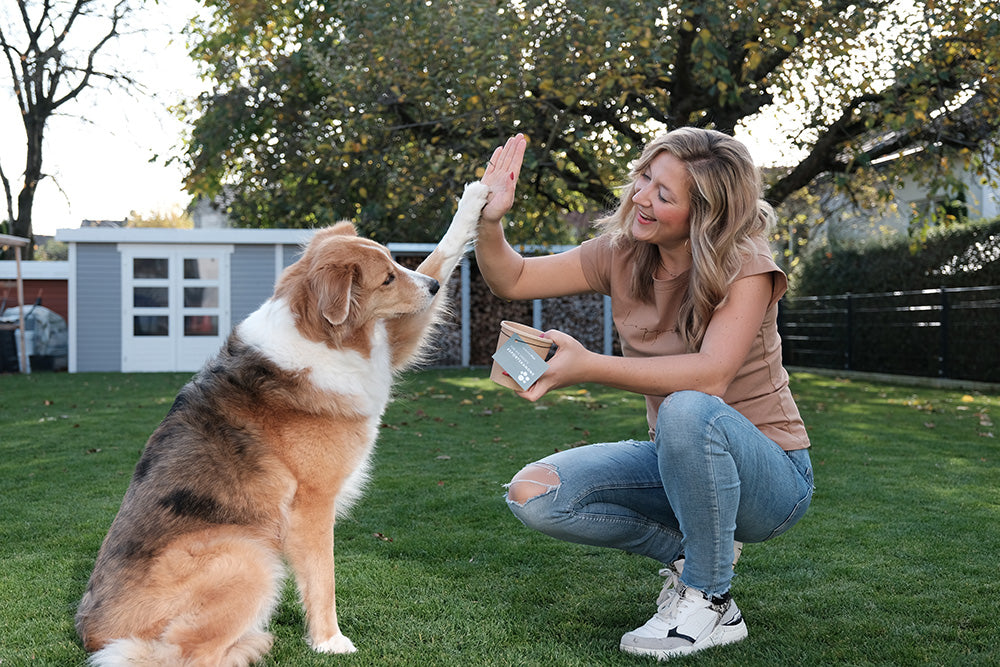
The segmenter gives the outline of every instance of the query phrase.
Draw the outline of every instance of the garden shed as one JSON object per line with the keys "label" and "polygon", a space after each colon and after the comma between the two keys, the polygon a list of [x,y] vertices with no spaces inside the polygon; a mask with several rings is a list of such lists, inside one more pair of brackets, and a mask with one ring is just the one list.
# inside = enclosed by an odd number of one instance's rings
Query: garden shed
{"label": "garden shed", "polygon": [[268,298],[282,269],[295,261],[313,230],[102,228],[60,229],[55,237],[69,246],[68,292],[69,296],[69,372],[107,371],[195,371],[218,350],[232,328]]}
{"label": "garden shed", "polygon": [[[218,349],[232,328],[270,297],[280,272],[296,260],[315,230],[82,228],[58,230],[57,239],[68,245],[69,341],[69,372],[197,371]],[[587,347],[610,354],[614,347],[610,301],[602,294],[508,303],[491,295],[470,257],[465,257],[452,278],[450,314],[436,338],[436,348],[427,360],[430,365],[456,367],[489,366],[501,320],[512,319],[541,329],[558,328],[577,337]],[[412,269],[435,248],[435,244],[387,243],[387,247],[396,259]],[[546,248],[520,247],[521,252],[560,252],[565,246]]]}

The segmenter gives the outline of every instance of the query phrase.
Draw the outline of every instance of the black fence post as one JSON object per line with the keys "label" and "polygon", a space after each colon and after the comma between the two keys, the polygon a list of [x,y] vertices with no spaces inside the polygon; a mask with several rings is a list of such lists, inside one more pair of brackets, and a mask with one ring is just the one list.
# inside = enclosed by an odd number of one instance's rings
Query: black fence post
{"label": "black fence post", "polygon": [[853,353],[852,349],[853,333],[853,305],[852,294],[849,292],[845,294],[846,299],[845,314],[846,339],[845,344],[845,370],[852,370],[852,359]]}

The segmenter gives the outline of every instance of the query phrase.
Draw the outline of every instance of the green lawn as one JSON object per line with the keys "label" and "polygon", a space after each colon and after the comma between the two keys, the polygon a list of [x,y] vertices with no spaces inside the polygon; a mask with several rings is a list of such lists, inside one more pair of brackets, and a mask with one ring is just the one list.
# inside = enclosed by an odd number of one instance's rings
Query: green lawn
{"label": "green lawn", "polygon": [[[291,583],[271,625],[277,639],[266,665],[637,665],[651,662],[618,654],[618,638],[650,616],[661,581],[652,560],[558,542],[523,528],[504,506],[502,485],[527,461],[585,442],[643,436],[644,408],[640,398],[598,387],[560,391],[535,406],[488,382],[485,371],[428,371],[406,375],[386,416],[369,493],[337,528],[338,602],[342,628],[360,650],[351,656],[318,656],[306,647],[302,614]],[[733,591],[748,622],[749,640],[676,662],[721,665],[994,665],[999,661],[1000,459],[1000,396],[891,386],[797,374],[792,383],[814,444],[817,491],[811,511],[796,528],[774,542],[746,546]],[[82,665],[85,657],[73,630],[73,615],[100,543],[114,515],[146,438],[167,410],[186,374],[41,374],[0,377],[0,665]]]}

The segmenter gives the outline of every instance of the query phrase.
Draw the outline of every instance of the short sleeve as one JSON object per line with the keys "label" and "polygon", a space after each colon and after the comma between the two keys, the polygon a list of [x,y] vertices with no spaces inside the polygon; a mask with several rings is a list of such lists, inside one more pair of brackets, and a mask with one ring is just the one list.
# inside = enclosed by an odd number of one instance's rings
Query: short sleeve
{"label": "short sleeve", "polygon": [[580,254],[582,269],[589,286],[596,292],[607,295],[611,294],[611,273],[613,262],[613,249],[610,242],[610,238],[605,234],[596,238],[583,242],[580,247]]}
{"label": "short sleeve", "polygon": [[745,261],[736,279],[767,273],[772,274],[772,293],[769,308],[777,303],[786,292],[788,287],[787,277],[775,262],[770,248],[764,239],[757,239],[754,243],[754,254]]}

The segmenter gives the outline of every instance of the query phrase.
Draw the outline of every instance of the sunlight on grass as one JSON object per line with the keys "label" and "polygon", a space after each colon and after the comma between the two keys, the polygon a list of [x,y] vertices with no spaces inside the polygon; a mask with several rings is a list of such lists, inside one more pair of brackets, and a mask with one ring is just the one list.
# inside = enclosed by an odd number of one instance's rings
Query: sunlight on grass
{"label": "sunlight on grass", "polygon": [[[620,634],[647,620],[661,582],[655,562],[626,554],[562,543],[523,528],[504,506],[503,486],[522,465],[554,451],[593,442],[646,436],[645,409],[641,397],[590,385],[555,392],[534,405],[491,383],[485,370],[420,372],[405,375],[383,420],[369,493],[337,527],[338,595],[342,625],[359,647],[357,655],[321,657],[307,648],[296,588],[289,581],[270,627],[278,639],[264,665],[643,665],[616,651]],[[793,387],[812,440],[817,489],[814,504],[799,526],[773,542],[745,547],[733,589],[750,628],[749,640],[684,662],[718,665],[919,664],[993,665],[1000,628],[994,608],[1000,593],[995,562],[1000,549],[1000,444],[994,436],[1000,396],[867,383],[801,373],[793,375]],[[0,579],[0,665],[83,665],[85,657],[72,628],[73,615],[103,536],[113,518],[146,438],[169,408],[186,374],[0,376]]]}

